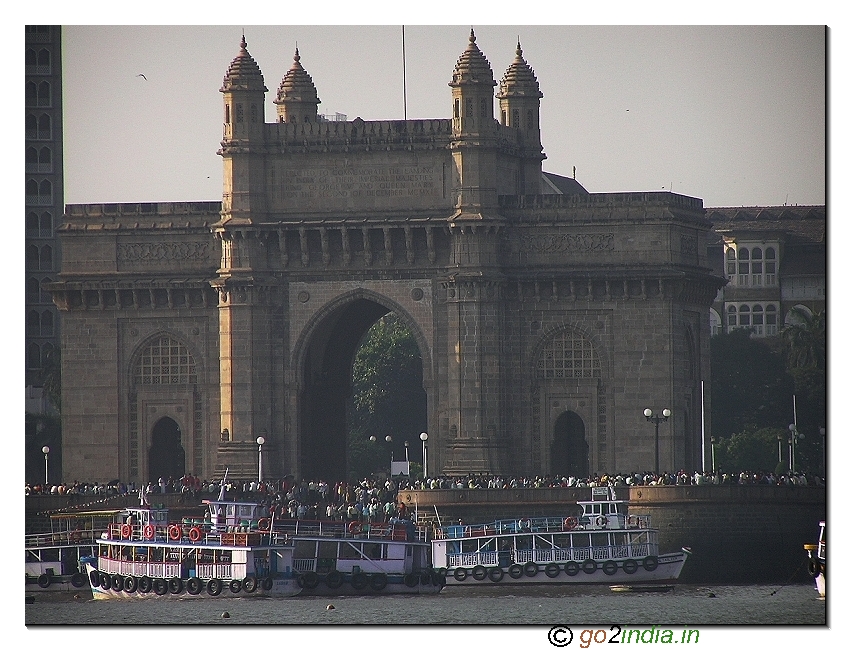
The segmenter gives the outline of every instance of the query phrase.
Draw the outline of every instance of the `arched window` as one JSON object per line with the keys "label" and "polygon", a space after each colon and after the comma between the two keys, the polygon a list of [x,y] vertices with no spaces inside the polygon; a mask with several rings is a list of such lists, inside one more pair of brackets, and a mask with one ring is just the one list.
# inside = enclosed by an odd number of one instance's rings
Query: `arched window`
{"label": "arched window", "polygon": [[33,337],[40,335],[40,317],[38,311],[31,311],[27,313],[26,324],[26,336]]}
{"label": "arched window", "polygon": [[28,212],[26,218],[25,226],[26,230],[26,237],[28,238],[39,237],[39,216],[34,212]]}
{"label": "arched window", "polygon": [[50,147],[43,147],[39,152],[38,159],[38,163],[44,165],[50,165],[52,161],[52,153]]}
{"label": "arched window", "polygon": [[48,212],[43,212],[41,215],[39,224],[40,236],[43,237],[51,237],[53,234],[53,223],[52,214]]}
{"label": "arched window", "polygon": [[514,128],[519,128],[520,126],[519,110],[517,109],[513,109],[512,114],[512,121],[511,126]]}
{"label": "arched window", "polygon": [[52,278],[45,278],[41,280],[40,286],[39,297],[39,302],[43,304],[52,302],[50,293],[47,289],[47,285],[52,282]]}
{"label": "arched window", "polygon": [[50,139],[52,134],[52,120],[50,115],[46,114],[42,114],[39,118],[38,123],[38,139]]}
{"label": "arched window", "polygon": [[54,317],[52,311],[46,310],[41,315],[41,336],[52,336],[54,332]]}
{"label": "arched window", "polygon": [[39,185],[39,204],[50,204],[52,201],[52,183],[46,179],[41,181]]}
{"label": "arched window", "polygon": [[719,315],[715,309],[711,308],[709,311],[709,315],[710,335],[713,336],[720,334],[722,331],[722,324],[721,319]]}
{"label": "arched window", "polygon": [[737,327],[737,308],[733,305],[727,306],[727,326],[730,330]]}
{"label": "arched window", "polygon": [[144,348],[135,365],[133,372],[133,379],[136,384],[154,384],[197,383],[194,360],[185,345],[171,337],[163,334],[155,338]]}
{"label": "arched window", "polygon": [[27,346],[26,359],[26,368],[29,370],[41,370],[41,359],[40,348],[37,343],[32,343]]}
{"label": "arched window", "polygon": [[747,305],[741,305],[739,311],[739,326],[744,327],[749,327],[751,323],[750,314],[750,307]]}
{"label": "arched window", "polygon": [[765,276],[765,285],[775,285],[776,281],[776,250],[769,246],[765,251],[765,266],[764,270]]}
{"label": "arched window", "polygon": [[38,279],[30,277],[26,281],[26,301],[29,303],[35,303],[39,302],[40,290],[40,285]]}
{"label": "arched window", "polygon": [[48,245],[43,247],[42,248],[39,255],[39,267],[41,271],[48,270],[53,270],[52,265],[53,267],[52,247]]}
{"label": "arched window", "polygon": [[752,326],[753,326],[755,335],[760,336],[764,336],[764,310],[761,304],[755,304],[752,309]]}
{"label": "arched window", "polygon": [[39,248],[35,245],[29,245],[26,249],[25,261],[26,269],[29,270],[39,270]]}
{"label": "arched window", "polygon": [[777,317],[777,309],[775,305],[767,305],[765,312],[765,334],[768,336],[776,335],[778,330],[777,325],[778,322]]}
{"label": "arched window", "polygon": [[492,106],[492,102],[488,107],[488,100],[482,97],[480,107],[480,113],[482,118],[487,118]]}
{"label": "arched window", "polygon": [[33,179],[29,179],[26,184],[26,196],[29,198],[37,198],[39,193],[38,182]]}
{"label": "arched window", "polygon": [[564,330],[552,337],[540,353],[537,362],[537,369],[538,377],[548,379],[575,378],[601,378],[601,363],[591,340],[576,332],[569,330]]}
{"label": "arched window", "polygon": [[36,139],[38,136],[38,119],[34,114],[30,113],[26,115],[25,124],[25,137],[28,139]]}
{"label": "arched window", "polygon": [[34,165],[38,163],[38,153],[35,147],[28,147],[25,152],[25,163],[28,165]]}
{"label": "arched window", "polygon": [[41,49],[38,53],[38,58],[37,65],[41,67],[49,67],[51,64],[51,54],[49,50],[45,49]]}
{"label": "arched window", "polygon": [[51,87],[50,83],[46,81],[42,81],[38,86],[38,105],[44,107],[49,107],[52,105],[51,100]]}
{"label": "arched window", "polygon": [[730,247],[726,249],[726,258],[727,262],[726,267],[726,273],[728,277],[735,276],[737,268],[736,261],[736,254],[734,248]]}
{"label": "arched window", "polygon": [[34,82],[27,82],[25,89],[25,102],[27,106],[38,106],[38,85]]}
{"label": "arched window", "polygon": [[37,60],[38,60],[36,52],[34,49],[27,49],[25,55],[25,66],[33,66],[37,65]]}

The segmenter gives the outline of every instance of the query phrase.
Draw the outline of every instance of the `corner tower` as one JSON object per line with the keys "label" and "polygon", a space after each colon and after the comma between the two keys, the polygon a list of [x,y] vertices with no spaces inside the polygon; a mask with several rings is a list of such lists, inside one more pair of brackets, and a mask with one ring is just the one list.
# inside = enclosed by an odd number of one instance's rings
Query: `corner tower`
{"label": "corner tower", "polygon": [[533,70],[523,58],[521,46],[518,40],[515,59],[505,73],[500,83],[499,91],[496,96],[499,100],[500,120],[502,125],[516,130],[520,159],[518,185],[518,195],[538,194],[543,162],[546,156],[542,151],[539,120],[540,100],[543,96]]}
{"label": "corner tower", "polygon": [[251,148],[260,146],[264,140],[264,105],[266,89],[260,68],[248,52],[246,41],[243,34],[239,52],[228,68],[221,89],[224,99],[224,122],[222,146],[219,152],[224,161],[224,181],[222,211],[222,221],[234,220],[248,222],[256,216],[256,212],[265,210],[265,196],[263,158],[252,153]]}
{"label": "corner tower", "polygon": [[455,164],[457,192],[456,201],[457,212],[454,218],[469,219],[481,219],[483,209],[496,207],[497,201],[496,154],[497,124],[493,116],[493,89],[496,83],[489,63],[476,44],[475,30],[471,30],[467,47],[458,60],[449,85],[452,89],[452,137],[451,148]]}
{"label": "corner tower", "polygon": [[310,75],[305,71],[300,62],[300,54],[296,46],[293,64],[287,72],[279,85],[277,96],[274,102],[277,106],[278,121],[288,123],[308,123],[317,121],[318,106],[321,102],[317,95],[317,91]]}

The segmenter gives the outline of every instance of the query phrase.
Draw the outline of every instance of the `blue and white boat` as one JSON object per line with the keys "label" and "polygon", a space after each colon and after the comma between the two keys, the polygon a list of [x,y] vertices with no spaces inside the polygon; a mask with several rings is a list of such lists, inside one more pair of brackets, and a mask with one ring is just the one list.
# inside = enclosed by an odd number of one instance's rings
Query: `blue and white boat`
{"label": "blue and white boat", "polygon": [[445,576],[447,585],[542,584],[604,584],[611,585],[672,584],[676,582],[690,553],[689,549],[663,554],[659,554],[658,531],[650,526],[650,517],[646,515],[628,515],[628,501],[618,500],[612,487],[593,487],[591,501],[579,501],[581,516],[520,518],[475,525],[449,525],[439,527],[431,544],[434,566]]}

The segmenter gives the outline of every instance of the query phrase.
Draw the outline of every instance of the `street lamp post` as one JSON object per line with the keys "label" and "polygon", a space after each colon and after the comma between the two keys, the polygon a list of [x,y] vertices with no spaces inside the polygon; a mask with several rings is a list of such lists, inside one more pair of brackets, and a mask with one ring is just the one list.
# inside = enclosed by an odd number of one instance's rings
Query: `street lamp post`
{"label": "street lamp post", "polygon": [[259,436],[256,440],[258,447],[258,483],[262,483],[263,478],[262,453],[262,447],[266,440],[263,436]]}
{"label": "street lamp post", "polygon": [[427,465],[427,447],[426,443],[429,435],[425,432],[421,432],[419,436],[422,442],[423,473],[423,478],[427,478],[427,472],[428,474]]}
{"label": "street lamp post", "polygon": [[659,424],[668,421],[672,411],[668,409],[663,409],[661,415],[653,414],[652,409],[646,408],[643,413],[647,420],[655,425],[655,474],[659,475]]}
{"label": "street lamp post", "polygon": [[716,438],[713,436],[710,437],[711,451],[711,461],[712,473],[716,472],[715,456],[715,452]]}
{"label": "street lamp post", "polygon": [[44,455],[45,465],[45,485],[49,484],[49,472],[48,457],[50,450],[49,446],[46,445],[42,447],[42,451]]}
{"label": "street lamp post", "polygon": [[795,469],[796,451],[796,445],[799,439],[804,439],[804,435],[798,432],[796,424],[793,423],[789,425],[789,470],[793,473]]}

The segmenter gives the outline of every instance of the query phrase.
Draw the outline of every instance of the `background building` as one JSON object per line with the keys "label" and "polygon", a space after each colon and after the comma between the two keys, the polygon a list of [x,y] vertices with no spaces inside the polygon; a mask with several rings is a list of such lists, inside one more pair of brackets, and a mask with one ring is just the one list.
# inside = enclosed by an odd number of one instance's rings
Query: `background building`
{"label": "background building", "polygon": [[25,319],[25,348],[26,412],[43,413],[51,409],[42,392],[42,370],[51,353],[59,344],[59,316],[45,285],[55,279],[61,264],[60,248],[56,232],[63,213],[63,173],[61,29],[57,26],[26,26],[25,31]]}
{"label": "background building", "polygon": [[807,309],[811,315],[824,311],[826,303],[826,210],[824,206],[775,206],[767,207],[709,208],[707,214],[717,235],[709,246],[709,254],[715,273],[726,278],[728,283],[718,294],[711,310],[712,334],[731,331],[738,328],[749,328],[755,337],[770,337],[778,335],[783,325],[788,323],[789,311],[796,306]]}

